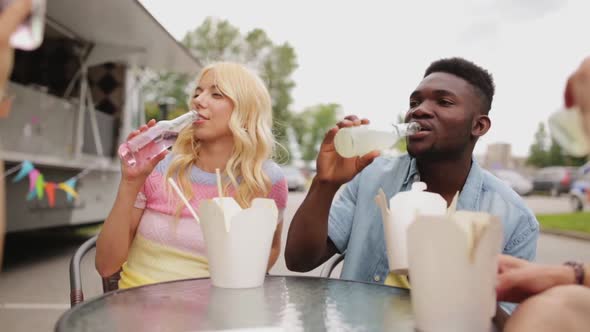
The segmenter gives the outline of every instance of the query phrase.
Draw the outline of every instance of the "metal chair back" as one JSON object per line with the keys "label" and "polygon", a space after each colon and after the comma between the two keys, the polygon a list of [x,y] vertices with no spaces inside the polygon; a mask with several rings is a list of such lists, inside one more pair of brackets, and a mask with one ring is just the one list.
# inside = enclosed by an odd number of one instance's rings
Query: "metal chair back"
{"label": "metal chair back", "polygon": [[326,261],[320,273],[320,277],[329,278],[337,265],[344,260],[345,256],[345,254],[336,254]]}
{"label": "metal chair back", "polygon": [[[84,257],[90,250],[96,246],[98,236],[97,234],[83,243],[75,252],[70,262],[69,274],[70,284],[70,299],[71,307],[75,306],[75,305],[84,301],[84,296],[81,279],[81,270],[80,268],[81,262]],[[103,291],[104,293],[118,289],[118,282],[120,278],[120,271],[107,278],[102,278]]]}

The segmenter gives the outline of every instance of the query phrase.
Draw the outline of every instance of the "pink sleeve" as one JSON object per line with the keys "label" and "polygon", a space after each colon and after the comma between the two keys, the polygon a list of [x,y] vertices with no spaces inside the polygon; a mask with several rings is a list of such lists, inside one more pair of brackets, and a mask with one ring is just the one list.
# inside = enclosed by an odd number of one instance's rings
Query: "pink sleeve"
{"label": "pink sleeve", "polygon": [[145,209],[147,205],[148,198],[152,196],[153,191],[153,187],[154,178],[158,177],[157,171],[155,169],[146,179],[142,187],[135,200],[134,207],[141,209]]}
{"label": "pink sleeve", "polygon": [[274,200],[276,204],[279,211],[279,215],[278,222],[283,221],[283,214],[287,204],[288,190],[287,182],[285,177],[281,177],[279,180],[272,185],[271,190],[268,197]]}

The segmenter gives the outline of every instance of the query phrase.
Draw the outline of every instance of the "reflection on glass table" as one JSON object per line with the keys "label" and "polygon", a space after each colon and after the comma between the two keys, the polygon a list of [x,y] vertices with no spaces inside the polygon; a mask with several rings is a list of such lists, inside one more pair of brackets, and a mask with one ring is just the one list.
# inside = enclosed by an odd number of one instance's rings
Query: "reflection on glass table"
{"label": "reflection on glass table", "polygon": [[321,278],[268,276],[262,287],[249,289],[226,289],[213,287],[208,279],[190,279],[157,284],[108,293],[80,304],[65,313],[57,323],[56,331],[180,331],[219,330],[263,328],[267,331],[323,331],[358,331],[415,331],[409,291],[402,289],[375,284]]}

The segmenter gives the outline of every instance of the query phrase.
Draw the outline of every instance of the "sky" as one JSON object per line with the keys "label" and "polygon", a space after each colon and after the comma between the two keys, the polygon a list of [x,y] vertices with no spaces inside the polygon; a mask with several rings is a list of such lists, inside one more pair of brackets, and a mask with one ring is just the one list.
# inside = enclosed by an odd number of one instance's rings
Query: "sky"
{"label": "sky", "polygon": [[208,16],[227,20],[244,34],[255,28],[263,29],[275,44],[287,42],[296,50],[298,66],[292,76],[296,84],[292,92],[294,102],[291,108],[295,112],[320,103],[339,103],[344,115],[353,114],[370,119],[372,128],[385,129],[407,110],[409,95],[419,83],[425,70],[431,62],[441,58],[459,56],[475,62],[492,73],[497,88],[490,114],[492,125],[490,130],[478,143],[475,154],[485,154],[487,144],[501,142],[511,144],[513,155],[526,156],[540,122],[545,122],[549,115],[563,105],[563,89],[568,76],[590,52],[590,0],[444,0],[382,1],[370,0],[356,1],[308,0],[291,1],[265,0],[224,0],[206,1],[184,0],[139,0],[176,39],[181,39],[187,31],[196,29]]}

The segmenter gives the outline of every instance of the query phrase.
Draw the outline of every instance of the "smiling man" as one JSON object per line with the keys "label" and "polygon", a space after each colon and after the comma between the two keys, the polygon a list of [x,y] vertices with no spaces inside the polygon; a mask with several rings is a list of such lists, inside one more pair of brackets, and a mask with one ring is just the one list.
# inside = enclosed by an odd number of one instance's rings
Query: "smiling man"
{"label": "smiling man", "polygon": [[[440,194],[449,203],[459,190],[458,210],[484,211],[501,218],[504,230],[503,253],[530,260],[535,257],[539,229],[537,220],[518,195],[498,179],[480,167],[472,156],[476,141],[490,129],[491,121],[488,116],[494,93],[494,84],[491,76],[487,71],[468,61],[460,58],[438,60],[429,66],[422,80],[410,97],[406,121],[417,121],[423,129],[407,139],[408,154],[393,158],[378,157],[379,153],[375,151],[358,158],[342,158],[334,150],[333,139],[339,128],[368,124],[368,120],[349,115],[326,134],[317,159],[317,174],[305,199],[291,222],[285,253],[287,268],[296,271],[310,271],[337,253],[346,253],[341,279],[382,283],[389,273],[381,215],[374,198],[381,187],[389,199],[399,192],[409,190],[412,183],[419,180],[426,183],[429,191]],[[340,194],[335,194],[343,183],[348,183]]]}

